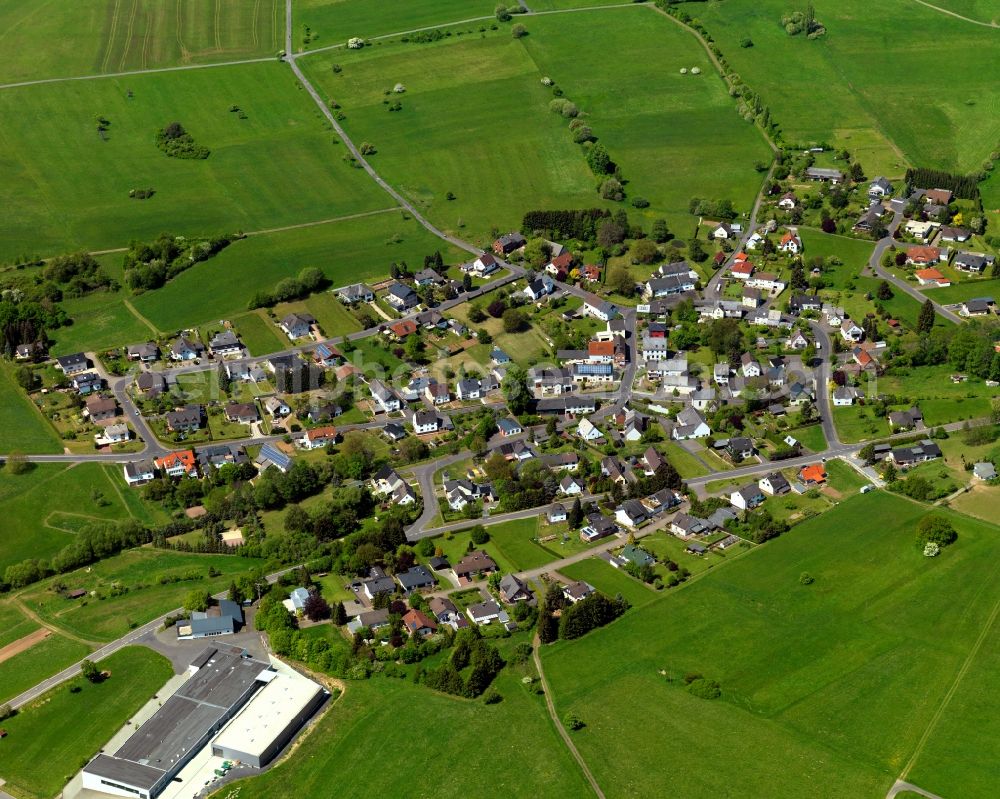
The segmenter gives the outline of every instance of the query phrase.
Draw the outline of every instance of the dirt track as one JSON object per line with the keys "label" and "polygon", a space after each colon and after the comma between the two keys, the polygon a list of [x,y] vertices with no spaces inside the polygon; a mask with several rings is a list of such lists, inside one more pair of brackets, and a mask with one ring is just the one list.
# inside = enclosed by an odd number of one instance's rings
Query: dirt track
{"label": "dirt track", "polygon": [[0,663],[1,663],[29,649],[52,634],[52,631],[46,628],[41,628],[1,648],[0,649]]}

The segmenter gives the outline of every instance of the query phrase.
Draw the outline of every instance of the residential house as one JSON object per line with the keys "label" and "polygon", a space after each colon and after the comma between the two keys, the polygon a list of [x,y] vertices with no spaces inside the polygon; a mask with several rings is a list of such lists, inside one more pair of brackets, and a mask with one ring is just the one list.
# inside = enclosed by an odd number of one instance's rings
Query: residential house
{"label": "residential house", "polygon": [[591,397],[586,397],[575,395],[565,395],[560,397],[538,400],[535,404],[535,412],[539,414],[558,414],[568,417],[573,417],[595,412],[596,408],[596,401]]}
{"label": "residential house", "polygon": [[841,336],[845,341],[852,342],[858,342],[864,337],[864,330],[850,319],[844,319],[840,325],[840,332]]}
{"label": "residential house", "polygon": [[800,351],[806,349],[810,344],[809,340],[800,330],[796,330],[786,341],[785,346],[789,349]]}
{"label": "residential house", "polygon": [[502,437],[507,437],[524,432],[519,422],[511,418],[502,418],[497,421],[497,425],[499,433]]}
{"label": "residential house", "polygon": [[400,410],[401,406],[400,398],[394,392],[378,379],[372,378],[369,382],[369,389],[376,406],[383,412],[392,412]]}
{"label": "residential house", "polygon": [[617,522],[622,525],[632,528],[636,528],[648,521],[648,516],[646,510],[640,501],[636,499],[626,499],[616,510],[615,517]]}
{"label": "residential house", "polygon": [[589,419],[585,418],[580,421],[577,430],[578,436],[585,441],[598,441],[603,439],[603,434]]}
{"label": "residential house", "polygon": [[867,210],[863,212],[853,227],[853,230],[864,233],[870,233],[878,229],[881,224],[882,217],[884,213],[884,209],[878,203],[873,203]]}
{"label": "residential house", "polygon": [[123,470],[126,483],[130,486],[142,485],[151,481],[156,478],[156,467],[153,461],[149,459],[143,459],[141,460],[128,462],[124,464]]}
{"label": "residential house", "polygon": [[275,396],[268,396],[262,400],[262,404],[265,410],[274,418],[282,418],[288,416],[291,412],[290,406],[279,397]]}
{"label": "residential house", "polygon": [[426,400],[434,405],[440,405],[448,403],[451,399],[451,393],[447,384],[443,383],[431,382],[425,387],[424,394]]}
{"label": "residential house", "polygon": [[325,342],[321,342],[316,348],[313,353],[313,359],[316,364],[324,368],[331,368],[336,366],[342,361],[343,356],[339,349],[330,343]]}
{"label": "residential house", "polygon": [[805,171],[803,177],[808,180],[822,182],[829,182],[833,184],[843,183],[844,177],[843,173],[838,170],[829,168],[809,167]]}
{"label": "residential house", "polygon": [[615,534],[620,530],[614,520],[605,516],[599,512],[594,512],[587,515],[587,524],[580,531],[580,537],[584,542],[589,543]]}
{"label": "residential house", "polygon": [[573,257],[570,252],[566,251],[552,257],[551,261],[545,265],[544,270],[547,274],[560,281],[565,280],[573,263]]}
{"label": "residential house", "polygon": [[258,422],[260,418],[256,404],[252,402],[244,403],[229,402],[225,407],[225,415],[228,422],[235,423],[245,424],[249,425]]}
{"label": "residential house", "polygon": [[205,415],[204,405],[190,404],[165,414],[167,429],[172,432],[194,432],[203,426]]}
{"label": "residential house", "polygon": [[990,481],[997,479],[997,472],[993,462],[978,462],[973,465],[973,479],[982,482]]}
{"label": "residential house", "polygon": [[525,237],[518,232],[511,232],[502,235],[493,242],[493,251],[499,256],[507,255],[525,246],[526,242]]}
{"label": "residential house", "polygon": [[800,253],[803,249],[801,240],[793,229],[784,233],[780,240],[778,247],[779,251],[792,255]]}
{"label": "residential house", "polygon": [[356,283],[339,289],[336,293],[338,298],[346,304],[352,305],[361,302],[373,302],[375,298],[375,292],[371,287],[363,283]]}
{"label": "residential house", "polygon": [[748,279],[746,284],[768,292],[779,293],[785,289],[786,283],[778,278],[776,274],[765,272],[761,272]]}
{"label": "residential house", "polygon": [[429,570],[422,565],[415,565],[406,571],[395,576],[406,595],[416,591],[435,588],[437,584],[435,579]]}
{"label": "residential house", "polygon": [[147,342],[140,344],[128,345],[126,349],[126,355],[128,360],[143,363],[151,363],[158,360],[160,353],[158,345],[154,342]]}
{"label": "residential house", "polygon": [[195,454],[192,450],[183,450],[169,453],[155,460],[155,466],[168,477],[176,478],[185,476],[194,478],[198,476],[197,460]]}
{"label": "residential house", "polygon": [[888,412],[888,421],[891,429],[895,432],[905,431],[916,427],[922,423],[923,419],[922,414],[918,407],[913,406],[908,410]]}
{"label": "residential house", "polygon": [[712,527],[707,521],[683,512],[678,512],[672,520],[669,529],[673,535],[684,538],[697,535],[701,535],[711,532]]}
{"label": "residential house", "polygon": [[428,609],[434,616],[438,623],[442,624],[446,624],[456,630],[462,627],[467,627],[468,623],[454,603],[446,597],[433,597],[427,602]]}
{"label": "residential house", "polygon": [[561,494],[568,496],[576,496],[581,495],[584,491],[583,483],[577,479],[571,476],[565,476],[560,482],[558,487]]}
{"label": "residential house", "polygon": [[816,486],[826,482],[827,474],[821,462],[804,466],[799,470],[798,477],[800,482],[807,486]]}
{"label": "residential house", "polygon": [[560,503],[553,503],[546,513],[546,519],[549,524],[553,524],[565,521],[567,520],[567,512],[565,506]]}
{"label": "residential house", "polygon": [[752,483],[732,492],[730,496],[730,503],[735,507],[741,510],[748,510],[756,507],[765,501],[765,497],[756,483]]}
{"label": "residential house", "polygon": [[649,279],[644,285],[643,292],[644,298],[648,300],[661,298],[695,290],[696,280],[689,277],[687,273],[682,274],[672,274],[662,277]]}
{"label": "residential house", "polygon": [[428,268],[424,268],[414,275],[414,281],[416,285],[421,287],[435,285],[445,282],[439,273],[432,269]]}
{"label": "residential house", "polygon": [[433,635],[436,631],[438,626],[436,622],[421,611],[416,609],[411,609],[403,615],[402,620],[403,625],[410,636],[415,636],[427,637]]}
{"label": "residential house", "polygon": [[243,355],[243,346],[237,335],[232,330],[228,329],[219,332],[213,336],[209,343],[209,350],[214,357],[223,357],[231,355]]}
{"label": "residential house", "polygon": [[589,584],[583,581],[575,581],[564,586],[563,591],[563,595],[566,600],[572,604],[582,601],[595,592],[595,588]]}
{"label": "residential house", "polygon": [[100,438],[106,444],[122,443],[131,439],[131,433],[126,423],[113,423],[104,427],[100,435],[95,437],[95,441]]}
{"label": "residential house", "polygon": [[957,270],[979,274],[983,274],[987,268],[992,267],[995,261],[995,256],[981,253],[963,252],[958,252],[952,264]]}
{"label": "residential house", "polygon": [[902,469],[907,469],[919,463],[942,457],[942,452],[937,444],[928,439],[920,442],[916,445],[893,448],[887,457],[898,467]]}
{"label": "residential house", "polygon": [[729,271],[734,278],[742,280],[748,280],[753,275],[754,267],[750,261],[735,262]]}
{"label": "residential house", "polygon": [[90,366],[90,361],[83,352],[57,357],[55,365],[58,370],[63,372],[67,376],[73,376],[85,372]]}
{"label": "residential house", "polygon": [[248,458],[244,449],[237,445],[218,444],[202,447],[197,451],[198,463],[204,473],[209,467],[216,469],[229,464],[244,464],[249,462]]}
{"label": "residential house", "polygon": [[287,473],[290,469],[293,463],[292,458],[280,449],[275,444],[267,443],[262,446],[254,463],[257,467],[259,472],[263,472],[270,468],[275,468],[282,473]]}
{"label": "residential house", "polygon": [[945,189],[927,189],[921,190],[925,203],[932,204],[937,204],[946,206],[952,201],[952,191]]}
{"label": "residential house", "polygon": [[777,206],[783,210],[793,210],[797,204],[797,196],[792,192],[787,192],[777,201]]}
{"label": "residential house", "polygon": [[689,406],[681,410],[676,417],[676,423],[672,432],[672,437],[677,440],[682,440],[706,437],[711,434],[711,429],[697,410]]}
{"label": "residential house", "polygon": [[589,294],[581,309],[582,313],[593,317],[605,322],[609,321],[618,315],[617,307],[613,304],[607,301]]}
{"label": "residential house", "polygon": [[733,461],[740,461],[752,457],[756,454],[756,449],[751,438],[745,437],[731,437],[724,448]]}
{"label": "residential house", "polygon": [[453,572],[456,578],[460,583],[473,581],[483,576],[497,571],[497,565],[490,556],[481,550],[476,550],[463,557],[453,568]]}
{"label": "residential house", "polygon": [[555,291],[555,285],[550,275],[543,275],[534,278],[528,282],[523,292],[531,301],[537,301]]}
{"label": "residential house", "polygon": [[581,272],[583,279],[589,282],[598,282],[601,277],[601,268],[595,265],[583,265]]}
{"label": "residential house", "polygon": [[935,268],[927,268],[926,269],[916,270],[914,274],[917,279],[919,284],[923,286],[946,287],[951,285],[951,281],[945,275]]}
{"label": "residential house", "polygon": [[321,426],[306,431],[298,441],[299,446],[303,449],[308,450],[312,450],[319,449],[336,442],[338,435],[337,428],[332,426]]}
{"label": "residential house", "polygon": [[502,624],[507,624],[511,621],[506,611],[502,610],[495,600],[490,599],[481,603],[470,605],[467,609],[467,614],[472,622],[478,626],[483,626],[488,625],[495,621]]}
{"label": "residential house", "polygon": [[742,298],[742,304],[746,307],[753,309],[755,309],[761,305],[763,300],[760,289],[747,285],[743,287]]}
{"label": "residential house", "polygon": [[928,221],[910,220],[904,224],[904,232],[919,241],[928,241],[933,237],[939,226],[938,223]]}
{"label": "residential house", "polygon": [[864,397],[857,389],[849,386],[842,386],[834,389],[833,394],[833,406],[841,407],[853,405],[858,398]]}
{"label": "residential house", "polygon": [[380,566],[373,566],[369,571],[369,576],[360,582],[360,592],[367,600],[372,601],[380,594],[391,595],[395,593],[396,587],[396,583]]}
{"label": "residential house", "polygon": [[507,574],[501,580],[499,586],[499,593],[501,600],[507,604],[514,604],[520,602],[525,602],[530,603],[534,601],[534,594],[525,582],[513,574]]}
{"label": "residential house", "polygon": [[879,201],[883,199],[887,196],[891,196],[893,191],[892,185],[884,176],[878,176],[870,184],[868,190],[868,196],[870,200]]}
{"label": "residential house", "polygon": [[348,630],[353,634],[365,630],[370,630],[374,631],[389,626],[389,612],[387,608],[380,609],[363,612],[349,622],[347,626]]}
{"label": "residential house", "polygon": [[942,262],[942,251],[939,247],[923,246],[914,246],[908,248],[906,252],[906,263],[912,265],[924,266],[932,264],[936,264]]}
{"label": "residential house", "polygon": [[90,419],[94,423],[112,419],[119,415],[119,412],[116,400],[112,397],[103,397],[96,395],[88,397],[85,404],[85,413]]}
{"label": "residential house", "polygon": [[395,281],[389,285],[385,299],[388,304],[398,312],[404,312],[409,310],[419,303],[419,298],[411,286]]}
{"label": "residential house", "polygon": [[415,434],[420,435],[434,433],[441,429],[441,417],[435,412],[430,410],[416,409],[410,415],[409,419]]}
{"label": "residential house", "polygon": [[791,488],[789,482],[781,472],[770,472],[758,481],[758,486],[764,493],[772,496],[784,494],[789,492]]}
{"label": "residential house", "polygon": [[726,240],[732,238],[737,238],[742,232],[742,228],[740,224],[733,222],[721,222],[711,232],[712,237],[717,240]]}
{"label": "residential house", "polygon": [[994,302],[992,297],[983,297],[966,300],[962,303],[960,307],[961,314],[965,316],[980,316],[993,314],[994,308]]}
{"label": "residential house", "polygon": [[656,561],[652,555],[637,545],[631,544],[626,544],[619,556],[628,562],[630,562],[639,567],[655,565]]}
{"label": "residential house", "polygon": [[721,386],[728,385],[730,377],[730,365],[724,362],[715,364],[713,368],[713,379],[715,383]]}
{"label": "residential house", "polygon": [[940,232],[940,240],[948,242],[964,242],[970,239],[972,235],[972,231],[966,228],[947,226],[942,226]]}
{"label": "residential house", "polygon": [[762,369],[758,361],[749,353],[744,353],[741,357],[741,372],[745,378],[759,377],[762,373]]}
{"label": "residential house", "polygon": [[204,352],[204,345],[198,340],[192,340],[185,336],[181,336],[172,343],[170,351],[170,359],[174,361],[186,362],[187,361],[193,361],[201,357]]}
{"label": "residential house", "polygon": [[417,333],[418,329],[418,325],[416,321],[412,319],[404,319],[389,324],[386,332],[398,341],[403,341],[409,336]]}

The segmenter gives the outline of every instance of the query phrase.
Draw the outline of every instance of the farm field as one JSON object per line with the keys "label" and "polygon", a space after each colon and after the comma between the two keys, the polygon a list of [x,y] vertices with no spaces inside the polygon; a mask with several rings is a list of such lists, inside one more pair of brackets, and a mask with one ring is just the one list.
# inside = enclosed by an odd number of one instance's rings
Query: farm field
{"label": "farm field", "polygon": [[82,351],[94,351],[125,343],[138,343],[155,337],[157,333],[130,312],[126,303],[131,300],[126,290],[122,289],[114,292],[98,292],[79,298],[72,298],[62,301],[61,306],[72,320],[72,324],[52,331],[50,353],[55,356]]}
{"label": "farm field", "polygon": [[13,365],[7,363],[0,363],[0,429],[4,430],[2,447],[4,452],[18,451],[29,454],[40,453],[58,453],[62,451],[60,441],[53,428],[34,406],[29,398],[15,381]]}
{"label": "farm field", "polygon": [[996,26],[1000,25],[1000,12],[991,0],[934,0],[931,4],[980,22],[990,23]]}
{"label": "farm field", "polygon": [[0,663],[0,704],[14,697],[35,685],[46,676],[56,673],[87,656],[92,648],[80,642],[57,634],[53,634],[35,644],[28,649]]}
{"label": "farm field", "polygon": [[[126,647],[100,662],[101,669],[110,672],[110,677],[102,683],[93,684],[79,677],[57,687],[20,710],[18,714],[3,723],[8,733],[0,762],[0,771],[7,782],[6,789],[28,799],[54,796],[86,761],[143,706],[172,675],[172,668],[166,658],[143,647]],[[70,687],[79,687],[79,692],[71,694]]]}
{"label": "farm field", "polygon": [[28,558],[48,559],[71,541],[78,526],[97,521],[115,521],[135,518],[144,523],[161,520],[161,512],[147,509],[136,495],[125,494],[124,480],[119,477],[120,467],[91,463],[71,464],[36,464],[25,474],[15,476],[0,471],[0,512],[5,520],[5,533],[0,540],[0,572],[8,566]]}
{"label": "farm field", "polygon": [[[494,11],[496,4],[486,0],[379,0],[377,13],[373,11],[374,3],[370,0],[297,0],[293,4],[294,23],[293,43],[295,51],[342,45],[351,37],[371,38],[436,25],[442,25],[485,16],[484,24],[495,23]],[[304,29],[309,26],[312,40],[303,46]]]}
{"label": "farm field", "polygon": [[304,267],[319,267],[334,286],[388,275],[391,261],[405,261],[409,264],[422,264],[424,256],[440,249],[447,260],[458,255],[441,248],[441,242],[410,219],[403,219],[400,213],[387,213],[306,228],[251,237],[234,243],[214,258],[185,271],[162,288],[133,298],[134,306],[157,327],[169,331],[246,311],[248,302],[258,289],[269,290],[283,278],[296,276]]}
{"label": "farm field", "polygon": [[[518,226],[525,211],[529,209],[609,205],[599,199],[581,147],[573,143],[564,119],[548,109],[553,94],[539,82],[549,76],[581,110],[628,180],[628,195],[649,199],[646,218],[665,215],[673,227],[690,224],[687,206],[692,196],[732,199],[740,208],[748,208],[761,182],[752,164],[769,156],[761,135],[736,117],[734,106],[696,40],[669,20],[641,5],[621,8],[525,18],[530,35],[513,41],[504,25],[499,32],[418,45],[394,41],[364,50],[317,55],[301,62],[321,93],[343,106],[346,130],[358,141],[371,141],[378,149],[372,164],[440,225],[483,243],[490,228]],[[405,86],[400,113],[387,114],[384,93],[397,82]],[[499,108],[514,112],[517,124],[481,125],[481,119],[496,118]],[[628,49],[632,58],[608,62],[603,53]],[[702,67],[701,76],[679,74],[680,67]],[[644,80],[650,69],[662,77],[660,81]],[[489,185],[489,203],[483,203],[483,187]],[[664,164],[669,164],[669,181],[662,180]],[[343,72],[334,75],[331,64],[340,63]]]}
{"label": "farm field", "polygon": [[[574,739],[608,797],[672,793],[691,797],[724,795],[737,782],[748,795],[801,796],[822,781],[826,797],[882,796],[903,767],[1000,600],[994,526],[944,511],[959,532],[958,542],[935,560],[925,559],[916,546],[913,526],[929,509],[883,492],[855,497],[711,575],[630,613],[610,626],[577,641],[546,648],[543,657],[559,714],[575,712],[587,725]],[[698,699],[684,690],[679,678],[690,671],[720,682],[723,697],[715,701]],[[979,683],[962,681],[983,703],[976,712],[996,714],[995,703]],[[625,727],[640,715],[658,736],[626,736]],[[695,761],[673,743],[697,734],[700,757]],[[762,747],[782,750],[782,766],[758,756]],[[971,729],[972,715],[956,708],[956,729]],[[972,758],[976,744],[965,735],[958,745]],[[799,582],[804,571],[815,578],[810,586]],[[877,532],[868,522],[880,519]]]}
{"label": "farm field", "polygon": [[0,69],[0,83],[99,74],[274,55],[283,46],[284,4],[281,0],[256,0],[252,3],[237,0],[180,0],[176,4],[156,0],[78,0],[70,4],[57,0],[6,0],[0,4],[0,28],[7,57]]}
{"label": "farm field", "polygon": [[[179,553],[143,547],[129,550],[92,566],[35,584],[23,594],[23,599],[43,620],[70,633],[95,641],[111,641],[158,616],[181,606],[186,593],[193,588],[204,588],[214,594],[228,587],[233,577],[261,565],[262,561],[234,556]],[[98,595],[70,601],[49,589],[56,579],[71,589],[83,588]],[[206,573],[213,567],[221,573],[218,577],[208,577]],[[115,595],[115,586],[126,588],[125,592]]]}
{"label": "farm field", "polygon": [[[46,256],[82,248],[93,250],[124,246],[132,239],[149,239],[165,231],[181,235],[215,235],[225,232],[266,229],[388,207],[394,203],[366,176],[346,164],[318,111],[282,64],[268,63],[67,83],[55,83],[0,91],[0,115],[7,120],[0,150],[9,178],[0,188],[0,203],[10,210],[0,228],[0,261],[31,252]],[[197,142],[212,151],[207,160],[170,158],[155,145],[155,133],[178,120]],[[154,188],[155,195],[143,201],[128,197],[132,188]],[[105,140],[96,133],[95,114],[111,122]],[[245,119],[230,110],[234,106],[244,111]]]}
{"label": "farm field", "polygon": [[[686,4],[686,11],[702,21],[736,71],[767,103],[789,142],[804,145],[826,142],[837,148],[846,147],[859,159],[869,174],[903,175],[907,164],[966,172],[977,170],[1000,136],[1000,120],[996,112],[1000,96],[997,64],[983,64],[981,55],[995,46],[995,31],[953,18],[916,3],[899,0],[873,5],[857,0],[820,0],[814,3],[816,18],[825,25],[828,34],[814,41],[787,35],[779,22],[792,8],[782,0],[745,1],[734,4]],[[922,86],[929,96],[918,117],[911,114],[914,82]],[[896,55],[889,69],[871,69],[871,54],[890,50]],[[944,59],[963,78],[960,91],[935,65]],[[816,86],[823,86],[823,103],[815,103]],[[748,35],[755,46],[745,49],[738,42]]]}
{"label": "farm field", "polygon": [[[580,797],[589,790],[579,770],[552,727],[545,710],[544,700],[508,669],[502,672],[493,684],[504,700],[494,705],[439,694],[406,681],[379,678],[347,682],[345,692],[325,712],[313,733],[307,737],[288,761],[251,780],[239,783],[241,799],[280,799],[305,796],[331,795],[354,797],[377,795],[404,796],[466,797],[479,794],[487,784],[490,795],[519,796]],[[372,742],[383,736],[386,725],[408,730],[409,746],[378,748],[379,767],[369,771],[361,788],[356,774],[342,764],[372,757]],[[489,756],[477,760],[475,768],[455,768],[455,754],[474,740],[494,740],[499,729],[517,729],[519,733],[491,746]],[[413,752],[420,751],[423,763],[420,769],[411,768]]]}

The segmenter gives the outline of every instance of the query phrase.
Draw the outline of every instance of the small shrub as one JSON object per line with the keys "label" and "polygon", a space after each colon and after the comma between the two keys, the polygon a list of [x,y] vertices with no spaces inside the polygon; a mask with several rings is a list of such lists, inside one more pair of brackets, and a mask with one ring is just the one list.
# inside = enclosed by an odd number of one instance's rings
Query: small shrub
{"label": "small shrub", "polygon": [[721,697],[721,688],[718,682],[714,680],[704,679],[698,679],[689,684],[687,689],[690,694],[699,698],[711,700]]}
{"label": "small shrub", "polygon": [[575,713],[569,712],[564,718],[564,723],[567,728],[572,731],[577,731],[583,728],[585,724]]}
{"label": "small shrub", "polygon": [[807,572],[803,572],[800,576],[799,581],[801,585],[809,585],[814,582],[814,578]]}
{"label": "small shrub", "polygon": [[498,693],[495,689],[489,689],[485,694],[483,698],[484,704],[489,705],[499,704],[503,699],[502,695]]}

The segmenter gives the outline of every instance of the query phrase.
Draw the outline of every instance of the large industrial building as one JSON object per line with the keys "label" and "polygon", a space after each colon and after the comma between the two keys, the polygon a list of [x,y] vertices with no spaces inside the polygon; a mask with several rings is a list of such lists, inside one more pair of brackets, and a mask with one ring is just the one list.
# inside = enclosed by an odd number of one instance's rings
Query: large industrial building
{"label": "large industrial building", "polygon": [[260,768],[276,756],[326,698],[326,692],[313,682],[300,677],[276,672],[268,662],[255,659],[239,648],[225,645],[216,645],[205,650],[189,665],[190,676],[173,695],[112,754],[99,754],[83,770],[83,787],[112,795],[143,799],[152,799],[161,793],[186,764],[222,730],[212,747],[213,753]]}

